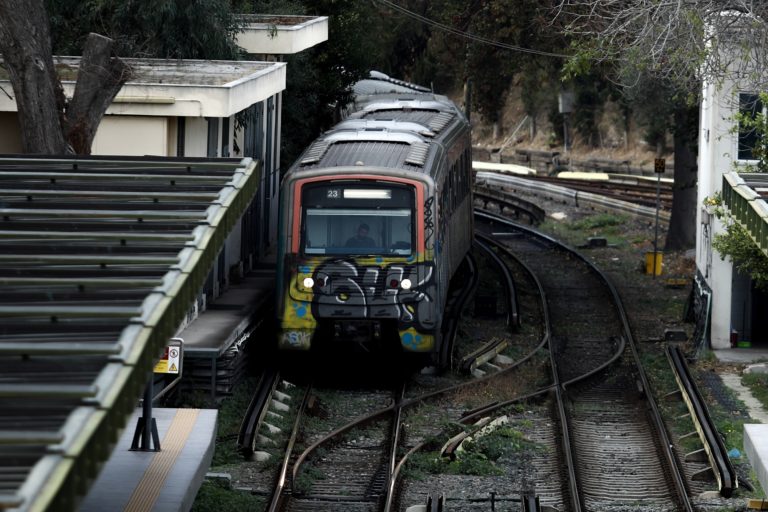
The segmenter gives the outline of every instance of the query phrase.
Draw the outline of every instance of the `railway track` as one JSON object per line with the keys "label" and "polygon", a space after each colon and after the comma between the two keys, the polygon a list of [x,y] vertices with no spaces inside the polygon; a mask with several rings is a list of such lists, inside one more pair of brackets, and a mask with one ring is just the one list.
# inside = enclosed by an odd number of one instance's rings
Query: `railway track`
{"label": "railway track", "polygon": [[[515,216],[536,218],[539,214],[524,204],[537,200],[573,206],[586,211],[590,210],[616,214],[621,213],[650,222],[655,221],[657,213],[655,202],[650,205],[645,201],[638,201],[628,194],[617,193],[607,194],[605,187],[611,187],[610,190],[621,185],[611,183],[598,188],[583,182],[579,188],[572,188],[567,182],[554,178],[548,180],[534,179],[506,174],[482,171],[475,174],[476,178],[475,187],[479,191],[478,198],[486,203],[495,201],[484,191],[488,189],[493,190],[493,196],[502,197],[501,202],[496,201],[501,212],[506,205],[512,211],[520,211]],[[658,215],[659,221],[665,223],[669,221],[672,205],[662,200]],[[523,196],[529,198],[526,202],[516,196]]]}
{"label": "railway track", "polygon": [[555,378],[564,390],[562,414],[556,419],[562,425],[561,450],[567,465],[572,461],[576,477],[570,484],[569,510],[602,510],[615,508],[630,510],[692,510],[682,473],[672,452],[652,396],[646,392],[648,385],[639,361],[621,302],[607,280],[586,261],[550,239],[494,216],[481,214],[491,233],[531,268],[541,281],[546,296],[551,325],[551,349]]}
{"label": "railway track", "polygon": [[[271,478],[278,483],[269,510],[396,510],[411,500],[425,504],[430,494],[435,507],[439,501],[440,487],[413,498],[402,491],[402,470],[408,462],[403,453],[414,453],[431,446],[435,439],[451,437],[445,430],[446,425],[457,425],[470,405],[460,395],[475,386],[497,390],[496,379],[510,376],[518,365],[525,365],[538,348],[532,344],[518,360],[504,362],[501,366],[485,367],[489,375],[479,379],[457,373],[434,374],[426,373],[408,374],[407,391],[395,395],[388,389],[361,386],[351,390],[332,384],[325,387],[317,384],[305,392],[308,398],[299,400],[295,391],[292,406],[296,409],[293,431],[281,434],[286,446],[280,469]],[[485,328],[497,333],[507,331],[512,306],[507,300],[499,317],[477,320],[488,324]],[[467,348],[482,341],[479,336],[468,344],[454,346],[458,356],[464,356]],[[489,396],[496,401],[510,396],[517,391],[503,389],[498,396]],[[521,309],[521,314],[528,320],[535,314],[530,305]],[[275,401],[264,397],[265,392],[257,392],[258,401],[267,404]],[[264,387],[268,390],[282,387],[266,378]],[[251,415],[264,418],[270,413],[256,412],[258,407],[251,407]],[[254,430],[254,420],[246,420],[247,430]],[[248,436],[242,436],[241,445],[249,446]],[[503,291],[508,298],[514,296],[514,291]],[[378,361],[380,367],[396,362]],[[358,378],[349,377],[358,384],[360,370],[355,370]],[[483,350],[476,350],[476,355],[483,358]],[[543,463],[541,468],[558,466]],[[270,451],[275,454],[279,449],[272,447]],[[457,291],[456,297],[466,295]],[[471,279],[461,280],[471,284]],[[330,370],[331,375],[339,370]]]}
{"label": "railway track", "polygon": [[[603,277],[577,256],[557,247],[554,241],[524,233],[519,227],[499,229],[504,219],[493,218],[495,241],[513,249],[518,261],[501,249],[492,249],[508,266],[516,291],[499,293],[520,296],[518,315],[524,328],[543,325],[532,333],[511,335],[507,312],[515,308],[507,298],[494,319],[460,318],[457,338],[468,338],[454,345],[459,359],[473,347],[479,358],[475,368],[485,365],[486,375],[478,380],[457,374],[410,374],[404,392],[395,396],[391,390],[318,388],[305,392],[308,405],[291,436],[300,446],[287,451],[278,480],[284,484],[273,510],[403,510],[411,503],[462,510],[515,509],[536,504],[558,510],[692,510],[687,497],[685,478],[676,468],[676,459],[646,392],[648,388],[637,361],[628,327],[614,292]],[[500,423],[502,431],[518,435],[519,448],[494,463],[505,475],[503,483],[486,475],[452,474],[446,468],[464,457],[444,450],[456,432],[446,425],[462,425],[469,439],[455,445],[481,444],[488,422]],[[486,328],[513,342],[514,361],[501,363],[483,354],[485,343],[478,322],[490,322]],[[491,257],[476,250],[480,273],[497,273],[489,281],[502,282],[503,271],[489,269]],[[413,479],[426,457],[437,470]],[[481,279],[477,294],[489,288]],[[467,401],[467,389],[480,390]]]}

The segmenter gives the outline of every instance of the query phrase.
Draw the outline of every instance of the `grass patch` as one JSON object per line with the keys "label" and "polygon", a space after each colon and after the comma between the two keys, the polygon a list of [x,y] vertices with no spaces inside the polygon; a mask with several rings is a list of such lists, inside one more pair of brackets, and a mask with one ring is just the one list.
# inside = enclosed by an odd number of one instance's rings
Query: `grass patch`
{"label": "grass patch", "polygon": [[197,494],[191,510],[194,512],[256,512],[264,510],[266,503],[262,497],[254,496],[243,492],[232,490],[221,484],[213,481],[206,480],[202,484]]}
{"label": "grass patch", "polygon": [[689,411],[680,395],[670,394],[679,390],[670,365],[664,351],[664,343],[659,343],[656,350],[648,350],[640,354],[643,367],[654,391],[660,411],[665,418],[673,434],[677,436],[681,449],[685,452],[690,452],[701,448],[701,442],[697,435],[681,439],[680,437],[695,430],[692,419],[686,415]]}
{"label": "grass patch", "polygon": [[256,387],[256,379],[250,378],[239,385],[232,396],[226,398],[221,402],[217,420],[217,433],[216,446],[211,466],[217,466],[242,462],[242,457],[237,448],[237,439],[241,423]]}
{"label": "grass patch", "polygon": [[584,243],[588,237],[603,236],[610,245],[626,246],[627,242],[624,226],[628,221],[628,216],[620,214],[596,213],[576,219],[568,219],[564,221],[556,221],[548,219],[540,225],[539,230],[555,237],[572,246],[577,246]]}
{"label": "grass patch", "polygon": [[764,408],[768,409],[768,374],[760,373],[749,373],[742,375],[741,383],[750,390],[753,396],[761,403]]}
{"label": "grass patch", "polygon": [[468,452],[455,460],[440,457],[439,452],[415,453],[409,457],[404,475],[407,479],[423,480],[427,474],[444,474],[490,476],[499,476],[505,474],[504,470],[498,467],[482,453]]}
{"label": "grass patch", "polygon": [[620,226],[627,222],[628,218],[626,215],[618,214],[598,213],[600,214],[590,215],[567,225],[571,230],[578,231],[592,231],[602,229],[616,233]]}
{"label": "grass patch", "polygon": [[467,443],[466,447],[467,451],[476,451],[483,454],[493,461],[496,461],[505,455],[527,451],[535,451],[543,449],[543,447],[526,439],[523,433],[509,426],[503,426],[486,435],[480,437],[473,442]]}
{"label": "grass patch", "polygon": [[[440,457],[439,452],[420,452],[412,455],[408,460],[405,473],[407,477],[422,480],[426,474],[443,474],[489,476],[503,475],[507,472],[497,465],[497,461],[507,455],[535,450],[543,450],[543,447],[526,439],[523,433],[510,426],[502,426],[485,435],[464,443],[464,450],[457,453],[455,459]],[[453,431],[462,431],[463,425],[454,425]]]}
{"label": "grass patch", "polygon": [[293,483],[293,490],[300,494],[308,493],[311,489],[314,482],[318,480],[323,480],[326,478],[324,473],[315,467],[304,464],[296,479]]}

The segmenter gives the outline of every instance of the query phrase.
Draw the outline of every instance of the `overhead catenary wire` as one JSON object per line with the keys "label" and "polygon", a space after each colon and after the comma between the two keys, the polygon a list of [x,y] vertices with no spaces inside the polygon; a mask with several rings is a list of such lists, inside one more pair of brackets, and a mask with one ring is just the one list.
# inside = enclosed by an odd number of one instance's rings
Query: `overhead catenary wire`
{"label": "overhead catenary wire", "polygon": [[550,52],[522,47],[494,40],[454,28],[419,14],[388,0],[371,0],[375,3],[381,4],[391,8],[407,16],[417,20],[423,23],[454,35],[468,39],[474,42],[480,43],[512,51],[556,58],[569,59],[574,56],[572,55]]}

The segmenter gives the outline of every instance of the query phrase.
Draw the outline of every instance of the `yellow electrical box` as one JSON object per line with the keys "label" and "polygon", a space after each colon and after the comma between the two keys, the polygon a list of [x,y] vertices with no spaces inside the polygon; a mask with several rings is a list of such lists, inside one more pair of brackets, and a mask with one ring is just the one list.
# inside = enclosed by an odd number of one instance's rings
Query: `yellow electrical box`
{"label": "yellow electrical box", "polygon": [[646,270],[646,274],[662,275],[662,269],[663,253],[659,252],[646,252],[645,255]]}

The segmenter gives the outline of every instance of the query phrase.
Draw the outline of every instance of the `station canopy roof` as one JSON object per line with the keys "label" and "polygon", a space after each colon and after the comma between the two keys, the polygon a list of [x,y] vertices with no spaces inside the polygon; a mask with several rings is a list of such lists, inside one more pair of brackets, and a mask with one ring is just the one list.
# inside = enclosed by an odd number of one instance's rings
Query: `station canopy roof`
{"label": "station canopy roof", "polygon": [[[166,116],[209,117],[229,117],[258,102],[262,101],[283,91],[286,85],[286,63],[274,62],[144,59],[125,59],[125,62],[132,68],[134,76],[122,87],[106,114]],[[66,95],[71,98],[74,90],[81,57],[54,57],[55,64]],[[0,111],[16,112],[17,108],[10,81],[0,58],[0,86],[8,94],[0,94]]]}
{"label": "station canopy roof", "polygon": [[0,418],[0,509],[73,511],[116,442],[145,387],[156,360],[188,312],[228,234],[255,195],[260,169],[252,159],[44,158],[0,158]]}

